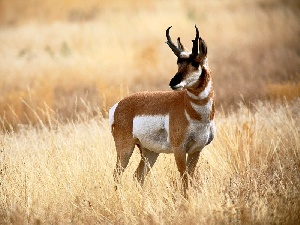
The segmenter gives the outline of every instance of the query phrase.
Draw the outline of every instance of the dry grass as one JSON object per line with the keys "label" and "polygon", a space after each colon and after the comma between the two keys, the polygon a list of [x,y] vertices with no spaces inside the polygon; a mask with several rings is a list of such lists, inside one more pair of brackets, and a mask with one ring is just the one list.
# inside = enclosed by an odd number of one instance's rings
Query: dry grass
{"label": "dry grass", "polygon": [[107,121],[97,117],[91,120],[82,120],[72,124],[59,124],[57,128],[52,130],[45,127],[43,129],[23,128],[17,133],[5,134],[1,135],[0,170],[0,202],[1,224],[170,224],[229,224],[233,223],[244,224],[295,224],[300,222],[300,129],[299,110],[300,100],[290,104],[274,106],[259,104],[253,112],[241,104],[237,112],[226,115],[219,113],[216,121],[218,129],[217,138],[202,153],[195,175],[194,185],[189,191],[189,201],[185,200],[180,193],[180,181],[173,155],[161,154],[153,169],[146,179],[145,187],[141,189],[133,178],[133,174],[140,158],[138,151],[136,150],[123,177],[118,190],[114,191],[113,171],[116,155]]}
{"label": "dry grass", "polygon": [[[300,35],[299,18],[300,6],[298,1],[265,0],[245,1],[145,1],[127,0],[98,1],[94,0],[78,1],[0,0],[0,224],[221,224],[240,223],[261,224],[300,224],[300,140],[299,129]],[[115,193],[112,172],[116,159],[113,141],[105,117],[108,108],[121,98],[133,92],[148,90],[167,90],[169,81],[176,71],[176,59],[165,43],[165,30],[170,24],[174,26],[171,33],[174,38],[180,35],[187,48],[191,46],[195,22],[208,45],[209,57],[216,92],[217,110],[217,138],[203,152],[198,166],[194,185],[189,191],[189,201],[184,200],[180,193],[180,179],[172,155],[162,155],[147,178],[145,186],[142,190],[131,177],[140,157],[136,151],[118,189]],[[243,103],[239,104],[242,95]]]}
{"label": "dry grass", "polygon": [[282,96],[284,96],[286,100],[291,100],[295,98],[295,96],[300,96],[300,82],[296,83],[292,83],[274,84],[269,84],[266,89],[267,95],[273,100],[282,100]]}

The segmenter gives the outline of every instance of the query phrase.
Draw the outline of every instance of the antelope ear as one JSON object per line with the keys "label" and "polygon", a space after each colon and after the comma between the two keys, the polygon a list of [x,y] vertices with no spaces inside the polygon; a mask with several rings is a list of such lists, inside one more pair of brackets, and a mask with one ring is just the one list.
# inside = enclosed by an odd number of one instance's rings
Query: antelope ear
{"label": "antelope ear", "polygon": [[199,55],[202,55],[200,56],[205,57],[207,54],[207,46],[205,42],[202,38],[199,38]]}
{"label": "antelope ear", "polygon": [[200,37],[199,40],[199,51],[196,57],[195,56],[195,60],[201,63],[201,62],[207,55],[207,46],[204,40]]}

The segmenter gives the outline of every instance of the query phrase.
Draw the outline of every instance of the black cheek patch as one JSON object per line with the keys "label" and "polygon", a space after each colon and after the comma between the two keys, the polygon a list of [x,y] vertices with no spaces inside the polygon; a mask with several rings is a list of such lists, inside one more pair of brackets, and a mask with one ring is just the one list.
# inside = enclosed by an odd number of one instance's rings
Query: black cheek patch
{"label": "black cheek patch", "polygon": [[177,73],[171,80],[169,84],[170,87],[173,87],[177,85],[181,82],[182,78],[182,73]]}
{"label": "black cheek patch", "polygon": [[192,61],[192,66],[196,68],[198,68],[200,64],[200,63],[196,61]]}

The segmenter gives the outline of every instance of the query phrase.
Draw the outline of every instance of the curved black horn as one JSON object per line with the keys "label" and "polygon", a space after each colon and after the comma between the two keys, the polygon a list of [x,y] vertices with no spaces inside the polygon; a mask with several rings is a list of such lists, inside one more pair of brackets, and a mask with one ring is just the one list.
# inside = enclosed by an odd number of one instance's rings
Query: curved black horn
{"label": "curved black horn", "polygon": [[181,42],[180,39],[180,37],[178,37],[177,40],[178,49],[181,51],[184,51],[184,47]]}
{"label": "curved black horn", "polygon": [[192,52],[193,55],[198,55],[198,49],[199,35],[199,31],[196,25],[195,24],[196,31],[196,35],[195,40],[192,40],[193,43]]}
{"label": "curved black horn", "polygon": [[170,26],[166,31],[167,42],[166,42],[177,57],[179,57],[179,56],[181,52],[181,50],[177,47],[175,45],[172,41],[169,34],[169,31],[172,26]]}

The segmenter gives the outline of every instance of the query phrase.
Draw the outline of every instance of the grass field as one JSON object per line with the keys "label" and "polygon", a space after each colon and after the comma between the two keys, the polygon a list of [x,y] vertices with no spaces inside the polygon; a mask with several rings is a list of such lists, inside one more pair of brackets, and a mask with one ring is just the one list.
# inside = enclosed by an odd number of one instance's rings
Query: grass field
{"label": "grass field", "polygon": [[1,172],[0,176],[1,186],[0,192],[1,200],[1,219],[4,224],[169,224],[248,224],[295,224],[300,221],[300,149],[299,128],[300,118],[299,113],[300,101],[289,104],[274,106],[261,104],[256,106],[255,112],[251,112],[242,104],[237,112],[226,115],[219,113],[217,119],[218,131],[215,141],[203,151],[197,167],[193,187],[189,189],[189,201],[185,200],[181,194],[179,174],[172,155],[160,154],[157,163],[147,178],[143,190],[132,177],[140,158],[138,149],[134,154],[127,169],[124,173],[118,191],[114,190],[113,171],[116,155],[107,120],[101,118],[60,125],[55,129],[24,128],[17,133],[5,134],[1,136]]}
{"label": "grass field", "polygon": [[[300,224],[300,40],[300,4],[296,1],[267,0],[243,1],[165,1],[112,0],[108,2],[92,0],[78,1],[0,0],[0,224],[233,224]],[[186,47],[191,48],[195,22],[208,46],[208,54],[216,95],[217,111],[216,115],[217,135],[211,145],[205,148],[199,161],[193,187],[189,189],[189,201],[181,196],[179,175],[172,155],[160,155],[157,163],[146,179],[145,187],[141,189],[132,177],[140,157],[136,150],[128,166],[118,190],[114,191],[113,171],[116,160],[116,153],[107,120],[107,111],[115,102],[134,92],[148,90],[168,90],[168,83],[176,71],[176,58],[165,43],[165,30],[172,24],[171,35],[174,39],[179,35]]]}

